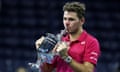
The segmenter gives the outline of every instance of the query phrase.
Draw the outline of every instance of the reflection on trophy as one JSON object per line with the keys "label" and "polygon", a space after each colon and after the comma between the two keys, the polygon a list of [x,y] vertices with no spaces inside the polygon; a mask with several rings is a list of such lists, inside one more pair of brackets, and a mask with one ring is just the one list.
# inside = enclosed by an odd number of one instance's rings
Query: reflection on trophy
{"label": "reflection on trophy", "polygon": [[30,66],[33,72],[42,72],[40,66],[43,65],[41,64],[45,62],[51,64],[53,59],[54,59],[54,56],[59,54],[51,52],[57,43],[62,41],[62,36],[65,35],[66,31],[65,28],[63,31],[62,29],[60,33],[56,35],[49,33],[47,33],[43,41],[37,50],[38,51],[37,54],[37,59],[36,63],[28,63]]}

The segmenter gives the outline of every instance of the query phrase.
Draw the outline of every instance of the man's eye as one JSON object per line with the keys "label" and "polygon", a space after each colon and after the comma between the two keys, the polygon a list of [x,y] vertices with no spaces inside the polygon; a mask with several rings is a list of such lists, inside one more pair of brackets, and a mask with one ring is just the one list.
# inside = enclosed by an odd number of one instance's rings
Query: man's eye
{"label": "man's eye", "polygon": [[72,18],[62,18],[65,20],[74,21],[76,19]]}
{"label": "man's eye", "polygon": [[75,19],[71,18],[68,20],[72,21]]}
{"label": "man's eye", "polygon": [[66,20],[66,18],[63,19]]}

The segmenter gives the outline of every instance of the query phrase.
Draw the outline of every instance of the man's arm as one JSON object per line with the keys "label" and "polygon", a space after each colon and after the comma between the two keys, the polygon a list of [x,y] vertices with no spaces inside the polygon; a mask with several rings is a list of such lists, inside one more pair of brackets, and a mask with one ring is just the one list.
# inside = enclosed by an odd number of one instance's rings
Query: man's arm
{"label": "man's arm", "polygon": [[94,65],[93,64],[89,62],[85,62],[82,64],[79,63],[72,59],[72,60],[69,64],[75,72],[93,72],[94,68]]}
{"label": "man's arm", "polygon": [[[79,63],[73,59],[71,57],[71,61],[68,63],[74,71],[75,72],[93,72],[94,70],[94,65],[92,63],[88,62],[84,62],[83,64]],[[68,56],[67,54],[63,56],[60,57],[63,57],[61,58],[65,60]],[[62,50],[60,53],[60,54],[66,51],[67,50]]]}
{"label": "man's arm", "polygon": [[45,63],[43,63],[43,65],[41,67],[42,72],[51,72],[55,69],[54,68],[51,64]]}
{"label": "man's arm", "polygon": [[[73,59],[70,59],[72,60],[68,63],[74,71],[75,72],[93,72],[94,70],[94,65],[92,63],[88,62],[84,62],[83,64],[79,63]],[[63,43],[59,44],[56,50],[58,51],[62,59],[65,60],[69,55],[68,56],[67,52],[69,48],[67,44],[64,43],[66,42],[61,42]]]}

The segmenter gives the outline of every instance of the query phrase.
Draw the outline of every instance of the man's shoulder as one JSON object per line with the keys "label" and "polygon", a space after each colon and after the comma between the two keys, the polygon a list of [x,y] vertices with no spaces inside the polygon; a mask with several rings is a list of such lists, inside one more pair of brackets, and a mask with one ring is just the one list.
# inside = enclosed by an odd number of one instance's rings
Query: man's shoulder
{"label": "man's shoulder", "polygon": [[94,42],[98,42],[98,39],[93,35],[89,33],[87,33],[87,37],[86,40],[89,41],[93,42],[94,40]]}

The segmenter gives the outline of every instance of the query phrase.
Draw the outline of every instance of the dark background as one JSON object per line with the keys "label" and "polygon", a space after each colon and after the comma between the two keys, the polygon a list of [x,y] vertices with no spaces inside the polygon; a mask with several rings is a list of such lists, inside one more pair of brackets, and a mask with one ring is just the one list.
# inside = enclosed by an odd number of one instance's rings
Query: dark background
{"label": "dark background", "polygon": [[[35,41],[42,35],[43,35],[48,32],[55,34],[59,32],[63,28],[62,17],[63,13],[62,8],[65,2],[73,0],[0,0],[0,72],[15,72],[16,69],[21,66],[27,68],[28,72],[32,72],[27,64],[29,62],[35,62],[37,58],[36,56]],[[84,2],[86,5],[86,22],[84,26],[85,29],[99,40],[101,48],[102,53],[97,66],[97,72],[116,72],[115,70],[119,67],[120,61],[120,35],[119,31],[120,25],[120,1],[118,0],[105,0],[79,0],[80,2]]]}

